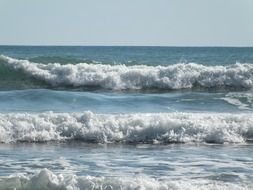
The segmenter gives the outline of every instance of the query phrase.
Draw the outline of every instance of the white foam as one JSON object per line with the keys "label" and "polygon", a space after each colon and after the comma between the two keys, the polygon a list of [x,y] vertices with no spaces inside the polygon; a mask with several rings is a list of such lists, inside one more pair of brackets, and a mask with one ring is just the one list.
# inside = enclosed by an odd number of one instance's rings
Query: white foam
{"label": "white foam", "polygon": [[90,64],[82,63],[74,65],[70,64],[63,65],[56,63],[47,64],[33,63],[26,60],[20,60],[1,55],[0,59],[5,61],[8,66],[14,69],[23,71],[25,73],[36,78],[44,81],[53,86],[72,86],[76,87],[85,86],[94,86],[109,89],[134,89],[149,88],[174,89],[191,88],[195,86],[210,87],[216,87],[225,86],[251,88],[253,85],[253,64],[242,64],[238,63],[227,66],[206,66],[194,63],[184,64],[178,64],[167,66],[155,66],[137,65],[133,66],[119,65]]}
{"label": "white foam", "polygon": [[18,174],[7,177],[0,177],[0,190],[12,189],[27,190],[39,189],[56,190],[62,189],[71,190],[79,190],[83,189],[92,190],[135,190],[139,189],[148,190],[209,190],[243,190],[250,189],[245,185],[240,185],[229,183],[220,182],[204,181],[200,183],[200,180],[196,181],[179,181],[159,180],[145,176],[141,176],[133,178],[127,177],[102,177],[82,176],[78,177],[75,175],[68,175],[68,176],[60,174],[59,175],[55,174],[47,169],[42,169],[38,174],[30,176],[26,175],[18,175]]}
{"label": "white foam", "polygon": [[243,103],[238,99],[229,97],[223,97],[225,98],[220,98],[222,99],[228,103],[230,104],[238,107],[238,109],[245,110],[249,109],[248,105]]}
{"label": "white foam", "polygon": [[242,143],[253,137],[253,119],[252,114],[248,113],[242,114],[201,113],[169,113],[123,114],[95,114],[91,112],[77,113],[60,113],[47,112],[38,114],[16,113],[0,114],[0,141],[6,143],[22,141],[31,142],[57,141],[66,140],[78,140],[86,142],[99,143],[187,143],[196,142],[200,143],[204,142],[209,143]]}
{"label": "white foam", "polygon": [[226,94],[226,97],[222,98],[220,99],[222,99],[228,103],[232,105],[236,106],[240,109],[244,110],[252,108],[253,104],[253,95],[252,91],[248,91],[246,92],[228,92],[230,93]]}

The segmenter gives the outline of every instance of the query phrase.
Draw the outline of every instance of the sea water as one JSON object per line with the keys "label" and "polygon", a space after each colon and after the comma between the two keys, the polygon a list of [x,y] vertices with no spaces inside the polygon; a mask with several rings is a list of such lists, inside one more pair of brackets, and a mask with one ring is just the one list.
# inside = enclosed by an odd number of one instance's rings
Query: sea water
{"label": "sea water", "polygon": [[170,189],[253,189],[253,183],[253,78],[253,48],[213,48],[155,47],[99,47],[13,46],[0,46],[0,189]]}

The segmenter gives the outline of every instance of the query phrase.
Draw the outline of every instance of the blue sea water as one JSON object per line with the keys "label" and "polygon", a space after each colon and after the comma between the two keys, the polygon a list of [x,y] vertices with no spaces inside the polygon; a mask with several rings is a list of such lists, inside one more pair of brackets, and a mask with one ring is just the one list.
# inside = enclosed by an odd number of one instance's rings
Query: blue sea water
{"label": "blue sea water", "polygon": [[162,189],[253,189],[253,144],[253,48],[205,47],[135,47],[29,46],[0,46],[0,189]]}

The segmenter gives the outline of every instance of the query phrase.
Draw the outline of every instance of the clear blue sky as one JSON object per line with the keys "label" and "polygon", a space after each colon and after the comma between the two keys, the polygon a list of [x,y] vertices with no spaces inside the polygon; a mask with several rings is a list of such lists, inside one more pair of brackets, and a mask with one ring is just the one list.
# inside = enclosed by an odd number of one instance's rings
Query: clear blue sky
{"label": "clear blue sky", "polygon": [[0,0],[0,44],[33,45],[151,45],[174,46],[253,46],[253,0]]}

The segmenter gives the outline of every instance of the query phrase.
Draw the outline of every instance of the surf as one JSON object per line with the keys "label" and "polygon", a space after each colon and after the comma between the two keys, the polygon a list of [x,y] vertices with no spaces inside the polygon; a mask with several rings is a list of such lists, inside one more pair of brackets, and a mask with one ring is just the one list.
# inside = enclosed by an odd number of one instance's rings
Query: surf
{"label": "surf", "polygon": [[196,87],[207,88],[222,88],[226,87],[251,89],[253,85],[253,64],[245,63],[238,63],[226,66],[206,66],[194,63],[181,63],[165,66],[158,66],[136,65],[130,66],[124,65],[94,64],[84,63],[72,64],[48,63],[50,64],[36,63],[25,60],[21,60],[1,55],[0,60],[10,69],[21,72],[27,76],[55,88],[60,87],[78,88],[80,87],[116,90],[137,89],[159,89],[166,90],[189,89]]}
{"label": "surf", "polygon": [[252,115],[248,113],[240,114],[216,113],[147,113],[125,114],[98,114],[88,111],[80,113],[56,113],[52,112],[36,113],[12,113],[0,114],[0,142],[5,143],[32,142],[45,142],[56,141],[61,142],[78,141],[90,143],[100,143],[104,144],[111,143],[136,144],[140,143],[155,144],[182,143],[216,143],[220,144],[235,143],[243,143],[250,142],[253,137],[253,120]]}
{"label": "surf", "polygon": [[159,190],[189,190],[194,189],[199,190],[203,189],[210,190],[246,190],[249,188],[245,185],[240,185],[223,182],[217,182],[215,183],[209,180],[202,181],[198,180],[187,181],[179,180],[158,180],[154,178],[146,176],[128,177],[108,177],[100,176],[102,177],[86,176],[78,176],[69,174],[69,175],[56,174],[51,171],[47,169],[42,169],[42,170],[33,175],[16,174],[6,177],[0,177],[0,190],[11,189],[27,190],[38,189],[46,189],[51,190],[68,189],[77,190],[81,189],[100,190],[106,190],[121,189],[125,190],[136,189]]}

